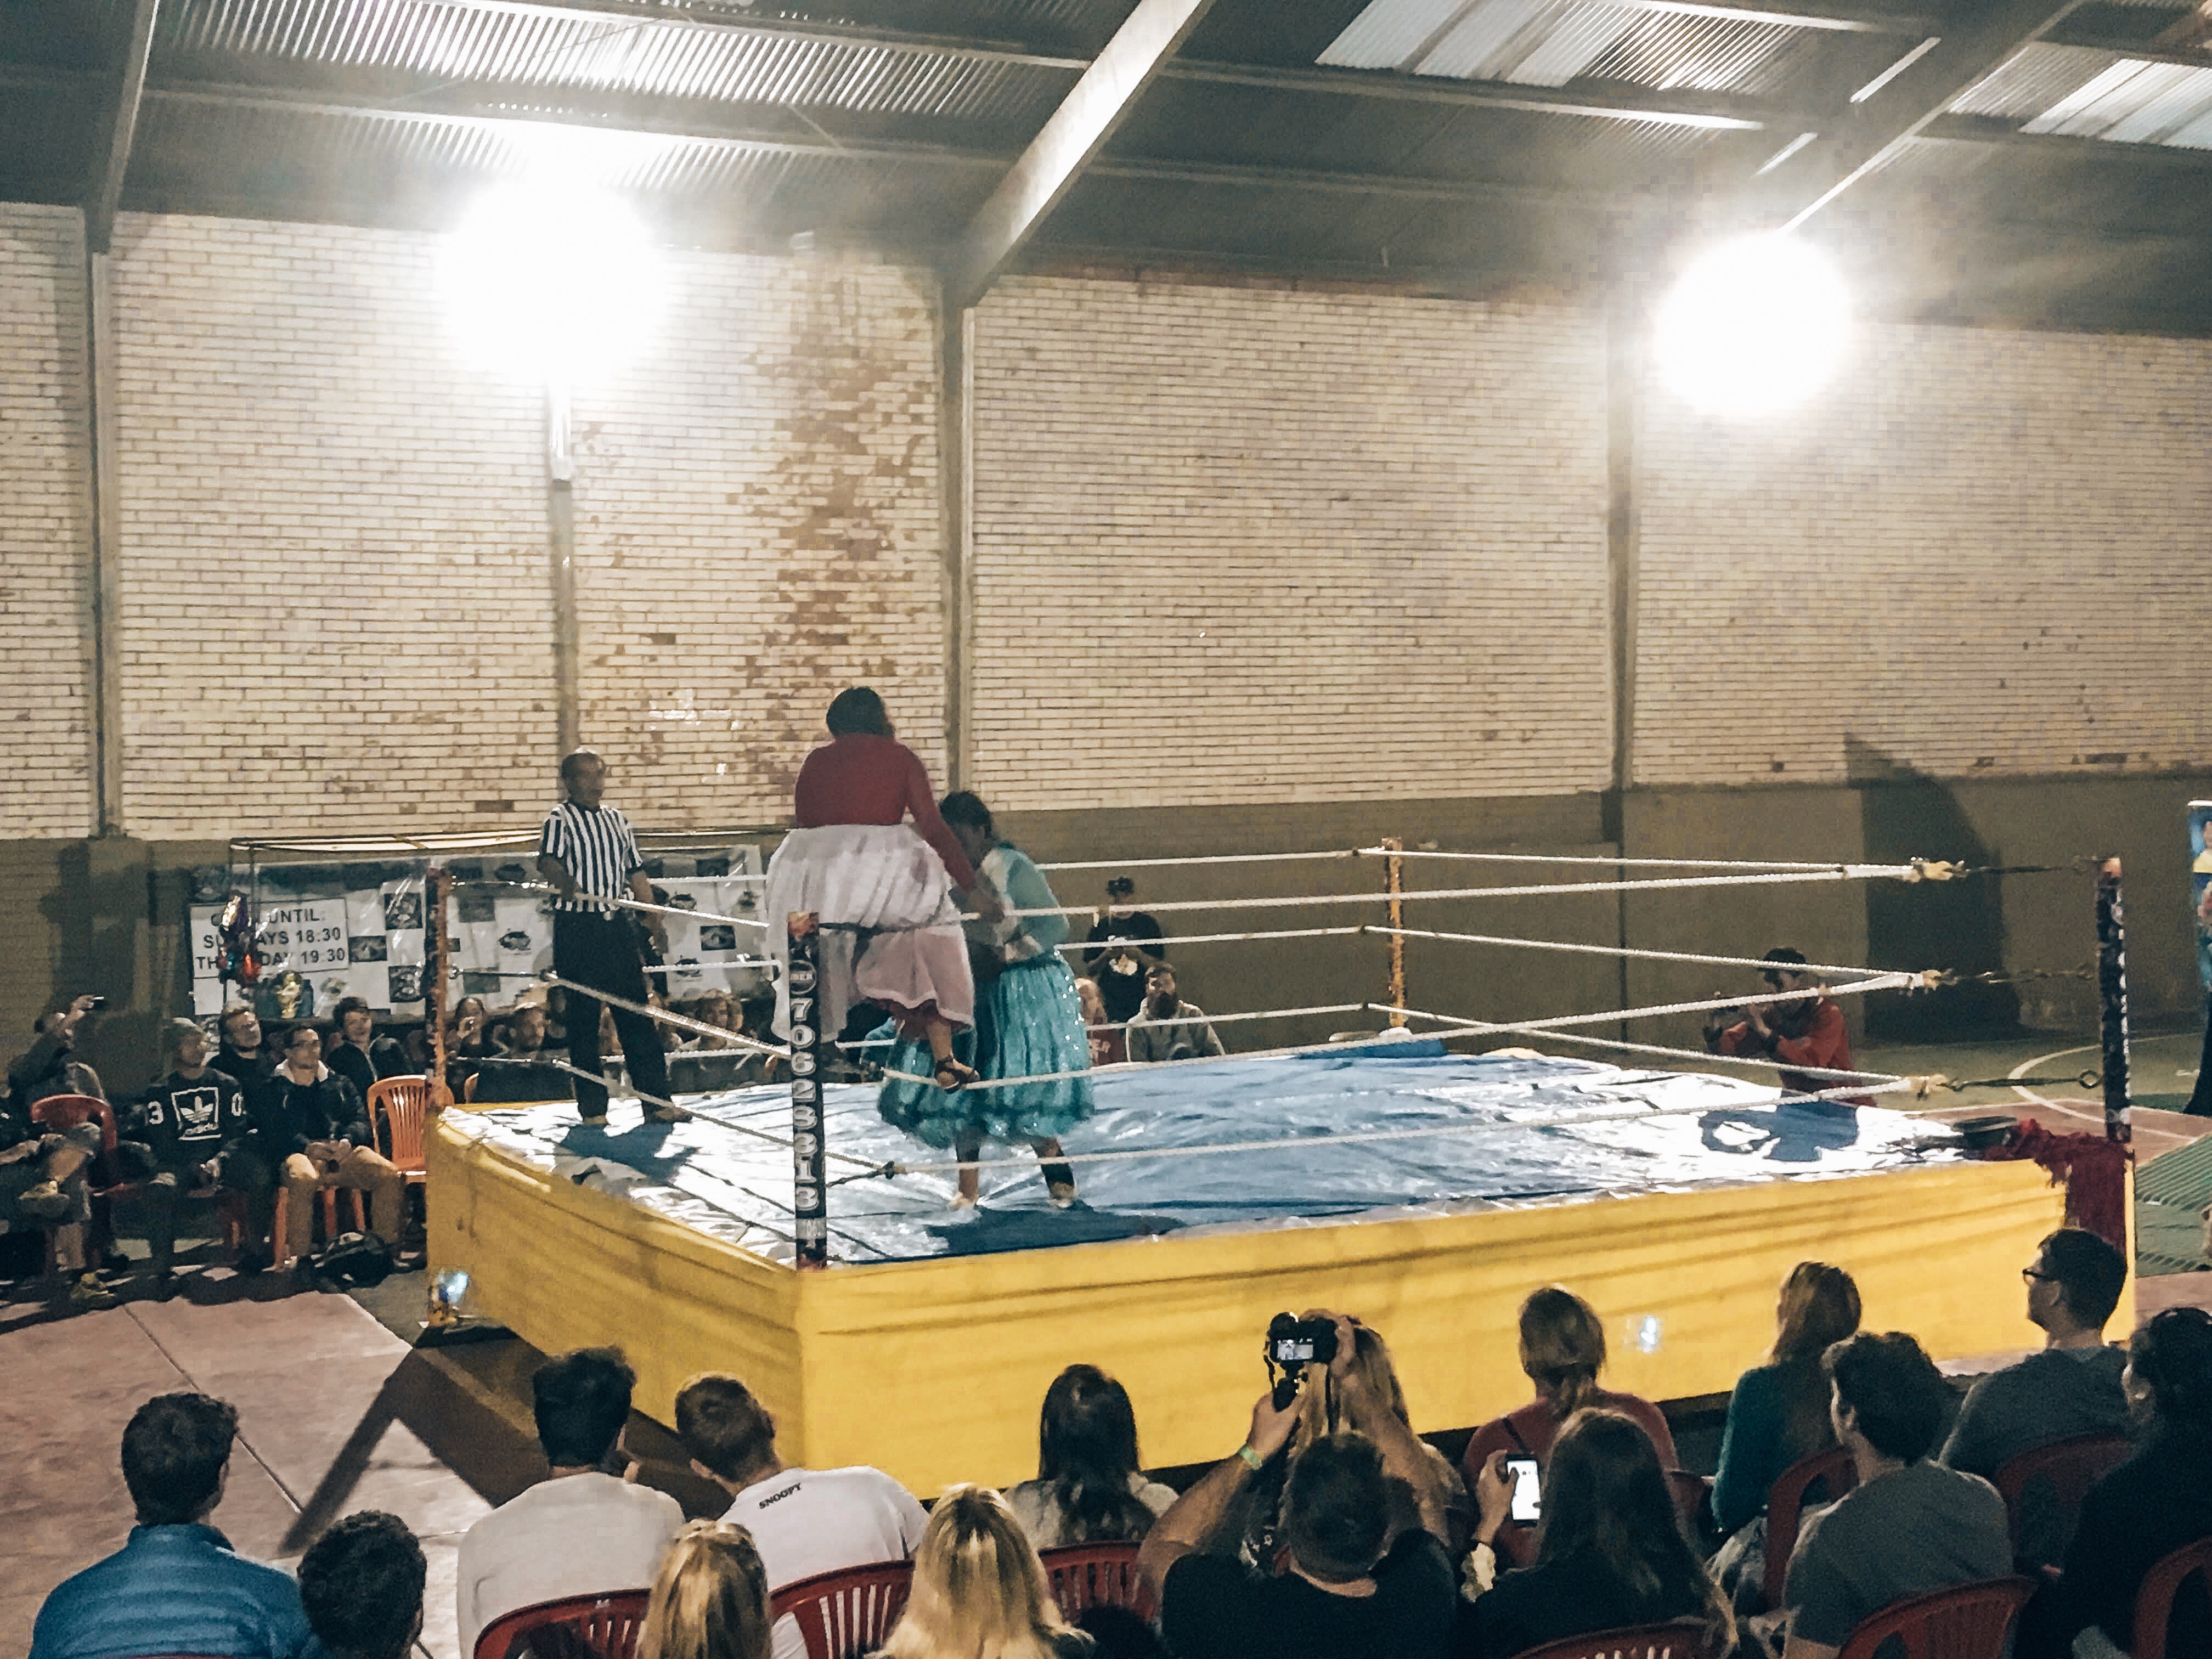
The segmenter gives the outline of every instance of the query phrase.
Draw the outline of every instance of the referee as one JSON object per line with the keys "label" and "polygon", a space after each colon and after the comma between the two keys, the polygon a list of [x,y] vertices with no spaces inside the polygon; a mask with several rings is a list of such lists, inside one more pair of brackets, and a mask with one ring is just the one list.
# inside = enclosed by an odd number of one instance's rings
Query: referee
{"label": "referee", "polygon": [[[605,785],[605,763],[594,751],[580,748],[563,757],[559,771],[567,797],[544,821],[538,858],[539,873],[560,890],[554,902],[554,969],[561,978],[643,1005],[649,1000],[637,944],[629,921],[603,900],[629,896],[649,904],[653,899],[631,827],[622,811],[599,805]],[[642,1094],[667,1099],[670,1087],[665,1053],[655,1022],[618,1005],[611,1010],[631,1082]],[[569,1063],[595,1079],[601,1073],[600,1001],[570,990],[565,1018]],[[603,1085],[575,1079],[583,1123],[601,1127],[606,1123],[607,1092]],[[663,1122],[684,1121],[690,1115],[678,1108],[647,1105],[647,1118]],[[646,911],[645,924],[665,951],[667,941],[660,915]]]}

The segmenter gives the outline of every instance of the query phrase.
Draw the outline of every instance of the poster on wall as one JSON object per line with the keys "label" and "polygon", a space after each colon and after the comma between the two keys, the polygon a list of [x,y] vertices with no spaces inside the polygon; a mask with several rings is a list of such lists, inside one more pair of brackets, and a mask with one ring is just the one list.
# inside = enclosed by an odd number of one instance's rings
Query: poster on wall
{"label": "poster on wall", "polygon": [[2197,955],[2201,986],[2212,994],[2212,801],[2197,800],[2188,803],[2189,843],[2191,858],[2191,898],[2196,923]]}
{"label": "poster on wall", "polygon": [[[190,912],[193,1012],[205,1018],[246,994],[265,1023],[329,1019],[342,998],[360,995],[381,1018],[421,1019],[424,1008],[426,947],[422,863],[276,864],[247,870],[211,866],[194,871]],[[739,844],[709,854],[649,856],[647,873],[674,908],[738,921],[669,916],[668,995],[679,1002],[714,989],[756,995],[766,982],[744,959],[763,955],[764,930],[739,925],[763,909],[766,887],[760,848]],[[465,995],[480,996],[495,1012],[504,1011],[552,967],[551,918],[546,895],[513,884],[536,881],[535,872],[518,858],[453,860],[454,945],[449,971],[448,1006]],[[262,969],[248,991],[222,979],[222,946],[216,920],[234,885],[253,902]]]}

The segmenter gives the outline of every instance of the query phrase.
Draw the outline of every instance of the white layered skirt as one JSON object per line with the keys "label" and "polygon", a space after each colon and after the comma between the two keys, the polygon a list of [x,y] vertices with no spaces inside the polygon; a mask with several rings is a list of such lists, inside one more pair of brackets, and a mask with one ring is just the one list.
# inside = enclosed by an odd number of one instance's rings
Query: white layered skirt
{"label": "white layered skirt", "polygon": [[818,1024],[825,1040],[834,1040],[854,1005],[876,1003],[918,1036],[920,1022],[934,1015],[959,1029],[973,1024],[975,997],[958,909],[949,875],[938,854],[909,825],[843,824],[793,830],[781,843],[769,866],[765,912],[770,950],[779,964],[775,1033],[789,1037],[787,918],[794,912],[811,912],[822,924],[817,945]]}

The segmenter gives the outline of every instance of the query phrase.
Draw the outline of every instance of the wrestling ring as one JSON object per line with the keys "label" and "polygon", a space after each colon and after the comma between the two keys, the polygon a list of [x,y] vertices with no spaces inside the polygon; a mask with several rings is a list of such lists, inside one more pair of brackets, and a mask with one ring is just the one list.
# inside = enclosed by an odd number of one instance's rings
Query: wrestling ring
{"label": "wrestling ring", "polygon": [[[1768,1342],[1775,1285],[1808,1255],[1844,1265],[1860,1284],[1869,1328],[1912,1329],[1939,1360],[2018,1348],[2026,1339],[2014,1297],[1990,1294],[2066,1215],[2067,1193],[2033,1161],[1984,1161],[1917,1106],[1952,1079],[1797,1067],[1826,1086],[1787,1096],[1770,1081],[1774,1065],[1602,1032],[1735,1006],[1741,995],[1500,1022],[1422,1008],[1407,998],[1407,939],[1764,971],[1765,959],[1417,927],[1407,914],[1420,902],[1680,888],[1973,879],[1960,866],[1784,863],[1411,851],[1389,844],[1339,851],[1042,866],[1048,872],[1333,860],[1382,878],[1364,890],[1146,903],[1169,929],[1161,948],[1380,936],[1389,953],[1384,996],[1208,1016],[1228,1030],[1327,1017],[1370,1027],[1329,1042],[1091,1069],[1097,1112],[1064,1140],[1083,1190],[1073,1208],[1048,1204],[1035,1156],[986,1149],[981,1207],[950,1208],[957,1164],[882,1122],[874,1085],[826,1081],[835,1043],[807,1023],[813,919],[788,919],[792,1043],[741,1042],[787,1069],[790,1080],[684,1099],[690,1121],[659,1124],[618,1103],[607,1128],[579,1125],[572,1102],[441,1112],[427,1141],[433,1279],[468,1287],[460,1305],[546,1350],[617,1343],[639,1372],[638,1406],[664,1422],[685,1378],[710,1369],[740,1374],[776,1414],[785,1456],[812,1468],[872,1462],[926,1496],[959,1479],[1006,1484],[1034,1474],[1037,1402],[1066,1364],[1103,1364],[1129,1388],[1154,1468],[1210,1459],[1237,1434],[1262,1379],[1255,1350],[1273,1313],[1320,1305],[1352,1310],[1389,1334],[1421,1429],[1477,1424],[1523,1400],[1515,1318],[1531,1288],[1569,1284],[1607,1319],[1610,1385],[1660,1401],[1719,1394]],[[2107,1134],[2126,1140],[2126,1010],[2118,866],[2097,874]],[[1819,987],[1759,1001],[1930,989],[1951,981],[1942,970],[1814,963]],[[1576,879],[1407,890],[1403,872],[1413,860],[1562,867]],[[1226,931],[1211,921],[1282,907],[1346,915],[1342,925]],[[635,1006],[674,1029],[740,1041],[668,1010]],[[785,920],[712,916],[758,932]]]}

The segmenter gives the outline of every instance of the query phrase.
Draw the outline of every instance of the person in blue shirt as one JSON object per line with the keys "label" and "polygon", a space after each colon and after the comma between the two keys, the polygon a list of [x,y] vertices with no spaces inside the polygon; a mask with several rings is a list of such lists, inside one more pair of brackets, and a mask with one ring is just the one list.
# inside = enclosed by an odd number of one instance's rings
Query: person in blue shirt
{"label": "person in blue shirt", "polygon": [[214,1659],[306,1659],[319,1653],[295,1580],[285,1571],[240,1557],[208,1520],[222,1498],[238,1413],[229,1403],[198,1393],[173,1393],[149,1399],[133,1415],[123,1435],[121,1462],[138,1520],[123,1549],[64,1582],[48,1596],[35,1621],[30,1659],[139,1659],[147,1655],[188,1654]]}
{"label": "person in blue shirt", "polygon": [[[1091,1048],[1073,973],[1058,950],[1070,934],[1063,916],[1010,913],[1057,910],[1059,902],[1036,865],[999,834],[988,807],[977,795],[963,790],[945,797],[939,811],[977,873],[978,884],[1000,902],[969,923],[970,959],[978,965],[973,1062],[981,1079],[1045,1076],[1052,1080],[951,1092],[890,1079],[878,1103],[884,1119],[933,1146],[952,1146],[966,1167],[959,1170],[956,1208],[978,1202],[981,1172],[972,1165],[985,1140],[1029,1142],[1039,1156],[1050,1200],[1062,1206],[1074,1202],[1077,1185],[1057,1138],[1091,1115],[1095,1102],[1088,1072]],[[918,1074],[930,1070],[920,1044],[909,1042],[893,1051],[889,1069]]]}

